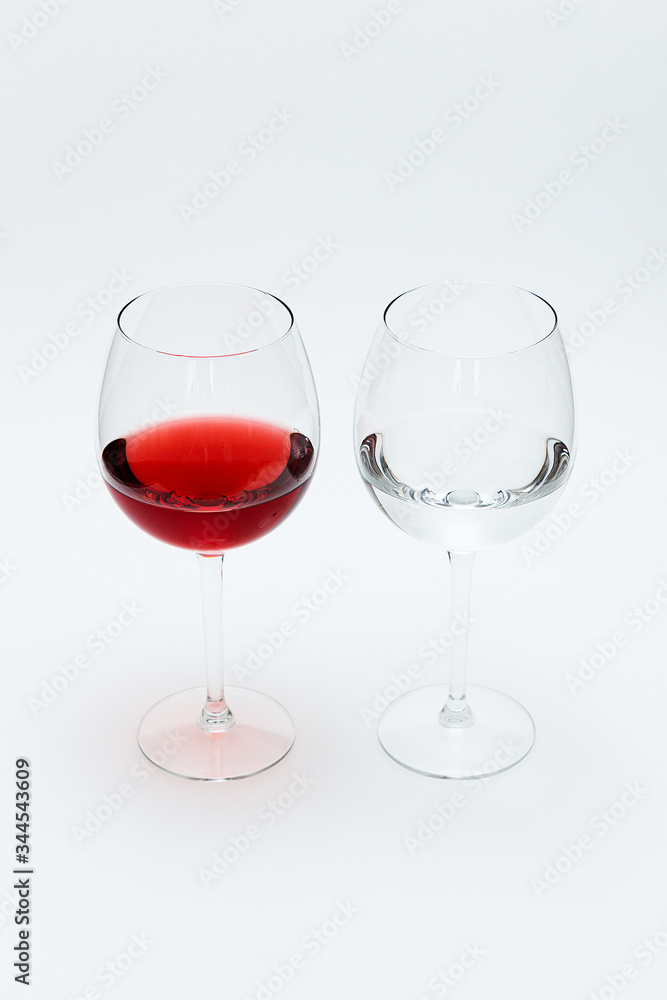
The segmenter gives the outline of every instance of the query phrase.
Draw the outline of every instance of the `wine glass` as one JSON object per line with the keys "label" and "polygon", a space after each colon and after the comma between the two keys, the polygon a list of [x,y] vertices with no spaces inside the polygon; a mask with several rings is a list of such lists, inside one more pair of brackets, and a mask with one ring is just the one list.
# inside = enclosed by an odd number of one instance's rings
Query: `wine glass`
{"label": "wine glass", "polygon": [[450,566],[449,682],[407,691],[388,706],[379,721],[378,736],[385,751],[401,765],[427,776],[473,778],[505,770],[525,757],[534,742],[535,726],[529,713],[510,696],[478,685],[465,690],[472,566],[476,550],[510,541],[533,528],[560,498],[570,473],[574,454],[574,408],[569,368],[554,309],[543,298],[523,289],[493,283],[452,281],[418,287],[397,297],[387,307],[369,353],[357,393],[354,434],[356,459],[363,479],[380,509],[407,534],[447,549]]}
{"label": "wine glass", "polygon": [[194,779],[223,781],[261,772],[286,756],[296,735],[291,717],[279,703],[259,691],[223,687],[222,565],[227,550],[252,542],[277,526],[299,502],[315,469],[319,438],[318,400],[308,360],[290,308],[273,296],[256,289],[227,284],[192,284],[164,288],[139,295],[120,312],[106,365],[100,397],[97,450],[101,471],[112,497],[125,514],[148,534],[197,554],[202,589],[207,686],[173,694],[154,705],[143,718],[137,735],[142,752],[154,763],[172,773]]}

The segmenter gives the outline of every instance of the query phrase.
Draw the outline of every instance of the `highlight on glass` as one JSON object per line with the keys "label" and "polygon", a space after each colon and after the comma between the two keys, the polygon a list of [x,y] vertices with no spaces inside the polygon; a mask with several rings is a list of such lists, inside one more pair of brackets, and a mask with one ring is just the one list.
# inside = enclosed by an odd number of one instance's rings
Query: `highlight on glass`
{"label": "highlight on glass", "polygon": [[[227,780],[259,773],[282,759],[294,743],[295,729],[288,711],[274,699],[257,691],[223,685],[222,569],[225,554],[272,531],[296,508],[308,486],[316,464],[319,445],[318,401],[309,362],[291,311],[283,302],[261,290],[228,284],[195,284],[162,288],[136,297],[121,310],[106,365],[99,404],[97,453],[104,481],[121,511],[141,529],[164,542],[196,553],[200,570],[205,640],[206,686],[169,695],[146,712],[138,731],[139,747],[150,760],[174,774],[199,780]],[[182,745],[166,759],[162,749],[171,731],[180,730]],[[152,415],[163,400],[168,400],[169,416],[156,421]]]}
{"label": "highlight on glass", "polygon": [[[473,778],[505,770],[523,758],[534,744],[535,728],[530,714],[511,696],[483,686],[466,686],[472,571],[475,551],[508,542],[533,529],[559,500],[571,472],[574,455],[574,403],[568,362],[553,308],[542,298],[521,288],[490,283],[457,281],[426,285],[401,294],[388,305],[369,352],[357,395],[354,426],[354,446],[359,471],[377,507],[405,532],[446,552],[450,568],[450,612],[449,683],[436,683],[404,693],[385,710],[378,725],[379,742],[395,761],[417,772],[436,777]],[[519,612],[510,623],[488,672],[499,673],[507,659],[522,661]]]}

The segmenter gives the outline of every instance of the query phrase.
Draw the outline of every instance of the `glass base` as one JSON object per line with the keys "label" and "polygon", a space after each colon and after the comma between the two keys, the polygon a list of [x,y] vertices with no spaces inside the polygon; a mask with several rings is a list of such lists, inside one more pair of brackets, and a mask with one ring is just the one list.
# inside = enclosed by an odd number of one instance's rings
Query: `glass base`
{"label": "glass base", "polygon": [[212,733],[203,731],[198,723],[206,698],[206,687],[200,687],[172,694],[154,705],[144,716],[139,726],[138,741],[140,749],[151,762],[169,773],[194,780],[213,781],[231,780],[250,776],[270,768],[286,755],[294,743],[295,729],[292,718],[283,706],[269,696],[253,690],[231,687],[225,689],[225,695],[236,720],[235,724],[226,732]]}
{"label": "glass base", "polygon": [[467,728],[449,728],[440,724],[439,717],[448,696],[448,684],[420,688],[402,695],[389,705],[380,718],[378,732],[380,743],[389,756],[404,767],[424,775],[442,778],[465,779],[479,778],[506,770],[524,758],[535,741],[535,726],[529,713],[514,699],[500,692],[480,686],[468,686],[467,699],[473,714],[473,723]]}

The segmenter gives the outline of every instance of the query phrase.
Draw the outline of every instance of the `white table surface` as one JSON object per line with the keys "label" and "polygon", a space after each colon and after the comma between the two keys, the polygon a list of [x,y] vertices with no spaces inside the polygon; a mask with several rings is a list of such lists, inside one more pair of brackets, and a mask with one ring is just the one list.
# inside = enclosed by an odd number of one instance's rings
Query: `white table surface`
{"label": "white table surface", "polygon": [[[665,643],[667,638],[664,426],[667,419],[664,16],[659,5],[575,0],[476,2],[309,3],[304,0],[177,3],[5,0],[0,17],[3,158],[0,193],[2,489],[0,597],[3,677],[0,704],[0,976],[2,997],[26,995],[13,980],[13,770],[17,756],[32,763],[32,998],[163,998],[406,1000],[454,995],[459,1000],[656,1000],[667,981]],[[371,716],[374,699],[414,662],[426,683],[444,677],[445,664],[428,665],[418,650],[446,627],[446,559],[383,521],[363,491],[350,449],[354,383],[384,305],[408,287],[443,278],[478,278],[524,285],[555,304],[570,351],[578,404],[579,454],[558,514],[578,502],[581,516],[537,554],[538,531],[477,558],[470,677],[512,693],[531,709],[539,731],[535,748],[521,765],[478,786],[426,779],[397,767],[380,750]],[[298,512],[270,536],[229,556],[225,570],[229,674],[333,572],[342,574],[339,588],[246,683],[279,697],[297,720],[298,740],[286,760],[256,779],[211,786],[175,779],[144,763],[134,739],[138,720],[153,701],[202,678],[202,635],[195,559],[146,536],[119,514],[95,476],[93,429],[101,372],[119,306],[144,289],[188,280],[240,282],[281,292],[295,311],[318,384],[324,433],[317,477]],[[241,168],[196,214],[183,210],[214,173],[236,158]],[[566,682],[621,630],[626,641],[579,687]],[[113,623],[125,601],[142,610],[102,652],[90,637]],[[83,653],[90,664],[49,703],[35,707],[50,682]],[[410,176],[396,180],[399,165],[438,128],[439,143]],[[79,831],[106,800],[118,806],[89,837]],[[79,162],[63,159],[87,132],[99,143]],[[273,137],[252,159],[245,141],[273,123]],[[234,858],[233,844],[248,848],[213,878],[216,855]],[[304,262],[320,244],[318,268]]]}

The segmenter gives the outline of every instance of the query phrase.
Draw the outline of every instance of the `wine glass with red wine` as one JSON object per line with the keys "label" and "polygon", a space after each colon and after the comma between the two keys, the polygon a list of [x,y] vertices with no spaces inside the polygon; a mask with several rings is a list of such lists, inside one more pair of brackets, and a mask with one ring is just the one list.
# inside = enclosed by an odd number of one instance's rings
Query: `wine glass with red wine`
{"label": "wine glass with red wine", "polygon": [[[222,569],[225,552],[262,537],[283,521],[304,495],[315,467],[319,443],[318,401],[309,362],[290,308],[269,293],[236,285],[198,284],[163,288],[137,297],[121,310],[106,366],[99,405],[98,456],[104,480],[120,509],[143,530],[163,541],[197,553],[202,589],[207,685],[167,696],[145,713],[137,739],[146,757],[169,772],[192,779],[227,780],[256,774],[278,762],[290,749],[296,736],[292,719],[282,705],[259,691],[223,686]],[[180,731],[181,745],[166,758],[164,747],[173,731]]]}

